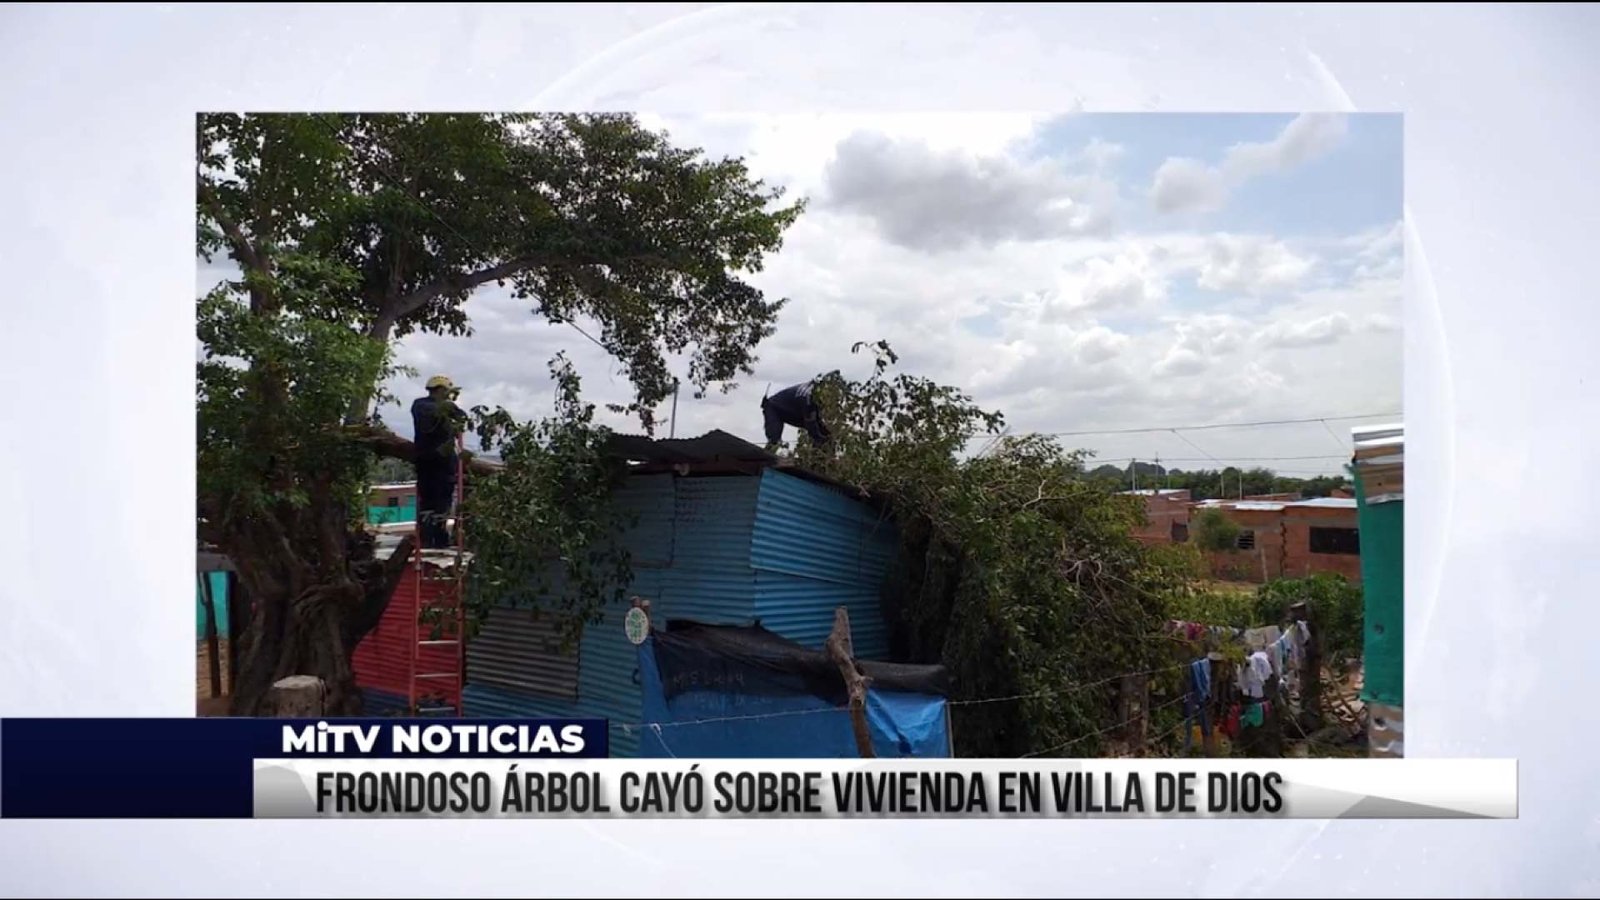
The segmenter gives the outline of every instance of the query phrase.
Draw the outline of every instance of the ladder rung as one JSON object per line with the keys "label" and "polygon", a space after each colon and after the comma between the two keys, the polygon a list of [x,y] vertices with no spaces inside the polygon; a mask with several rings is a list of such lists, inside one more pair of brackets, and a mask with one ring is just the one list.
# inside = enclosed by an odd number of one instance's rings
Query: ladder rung
{"label": "ladder rung", "polygon": [[446,679],[459,678],[459,673],[448,672],[446,673],[418,673],[414,678],[421,679]]}
{"label": "ladder rung", "polygon": [[459,640],[455,639],[439,639],[437,640],[425,640],[419,641],[419,646],[424,647],[454,645],[459,644]]}

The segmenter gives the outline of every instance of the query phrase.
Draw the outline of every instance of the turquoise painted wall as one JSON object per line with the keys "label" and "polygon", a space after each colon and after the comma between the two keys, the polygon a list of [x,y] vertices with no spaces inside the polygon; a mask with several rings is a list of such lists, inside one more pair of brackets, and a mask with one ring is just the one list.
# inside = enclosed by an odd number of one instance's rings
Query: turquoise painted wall
{"label": "turquoise painted wall", "polygon": [[1361,538],[1361,560],[1364,596],[1363,701],[1403,706],[1404,673],[1404,501],[1397,501],[1368,505],[1361,479],[1355,480]]}
{"label": "turquoise painted wall", "polygon": [[407,498],[399,507],[377,506],[368,506],[368,524],[386,524],[398,522],[411,522],[416,520],[416,505],[415,498]]}
{"label": "turquoise painted wall", "polygon": [[[200,577],[208,578],[216,609],[216,627],[219,638],[226,639],[228,632],[228,615],[227,578],[226,573],[212,572]],[[206,625],[207,617],[205,605],[205,595],[198,577],[196,586],[197,640],[203,640],[206,635]]]}

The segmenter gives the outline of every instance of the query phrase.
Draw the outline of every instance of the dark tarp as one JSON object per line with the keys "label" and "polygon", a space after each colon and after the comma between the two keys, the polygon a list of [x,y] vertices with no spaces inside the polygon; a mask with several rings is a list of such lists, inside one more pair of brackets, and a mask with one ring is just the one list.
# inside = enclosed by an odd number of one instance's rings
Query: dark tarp
{"label": "dark tarp", "polygon": [[[661,675],[664,694],[669,701],[683,693],[693,691],[717,691],[751,695],[809,695],[835,703],[844,702],[846,692],[838,667],[824,650],[812,650],[758,626],[719,626],[681,620],[668,621],[666,631],[654,633],[655,656]],[[947,675],[943,666],[909,665],[859,660],[858,665],[870,680],[870,690],[944,697],[948,690]]]}

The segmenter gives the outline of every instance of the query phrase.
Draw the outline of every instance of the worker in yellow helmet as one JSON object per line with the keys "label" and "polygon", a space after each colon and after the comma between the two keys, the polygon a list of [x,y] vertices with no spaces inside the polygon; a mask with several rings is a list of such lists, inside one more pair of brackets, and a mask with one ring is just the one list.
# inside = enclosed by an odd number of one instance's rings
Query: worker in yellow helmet
{"label": "worker in yellow helmet", "polygon": [[445,548],[451,544],[447,525],[455,497],[458,462],[457,438],[465,429],[467,417],[455,401],[460,391],[447,376],[436,375],[426,382],[427,395],[414,401],[411,409],[414,426],[414,460],[417,472],[418,518],[424,548]]}

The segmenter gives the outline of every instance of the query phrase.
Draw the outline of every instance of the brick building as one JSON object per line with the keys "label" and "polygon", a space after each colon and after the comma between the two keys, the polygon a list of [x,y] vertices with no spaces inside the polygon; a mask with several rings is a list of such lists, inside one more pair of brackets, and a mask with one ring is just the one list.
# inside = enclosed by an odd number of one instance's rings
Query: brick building
{"label": "brick building", "polygon": [[1286,502],[1265,500],[1207,501],[1193,505],[1193,515],[1205,509],[1216,509],[1240,529],[1233,552],[1207,552],[1213,575],[1222,579],[1263,583],[1278,578],[1300,578],[1323,572],[1338,574],[1357,584],[1362,578],[1358,514],[1356,500],[1330,497]]}
{"label": "brick building", "polygon": [[1143,497],[1145,503],[1146,523],[1134,531],[1134,537],[1147,543],[1182,543],[1188,540],[1189,511],[1191,504],[1191,492],[1187,489],[1144,489],[1123,493],[1127,495]]}

